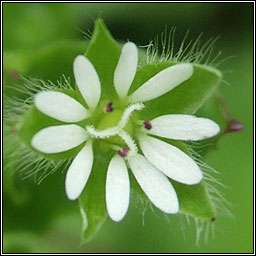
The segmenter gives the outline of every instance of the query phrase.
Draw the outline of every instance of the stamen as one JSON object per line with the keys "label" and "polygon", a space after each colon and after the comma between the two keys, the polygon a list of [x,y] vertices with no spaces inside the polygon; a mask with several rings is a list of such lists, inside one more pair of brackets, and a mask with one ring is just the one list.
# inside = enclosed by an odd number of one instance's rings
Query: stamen
{"label": "stamen", "polygon": [[106,112],[111,112],[115,109],[113,109],[113,105],[112,102],[109,102],[106,107],[106,109],[105,107]]}
{"label": "stamen", "polygon": [[100,131],[102,130],[98,130],[93,127],[95,126],[86,126],[86,129],[90,136],[96,138],[100,139],[109,138],[109,137],[117,135],[118,131],[119,133],[119,128],[115,126],[115,127],[110,128]]}
{"label": "stamen", "polygon": [[145,119],[144,124],[145,129],[149,130],[152,129],[152,125],[150,121],[146,120]]}
{"label": "stamen", "polygon": [[121,130],[122,129],[125,127],[128,122],[131,115],[133,111],[139,111],[143,109],[145,107],[144,104],[140,103],[134,103],[136,104],[132,104],[128,106],[125,110],[121,119],[118,126],[119,126]]}
{"label": "stamen", "polygon": [[126,157],[128,154],[128,148],[124,148],[123,151],[119,150],[118,151],[117,153],[122,157]]}

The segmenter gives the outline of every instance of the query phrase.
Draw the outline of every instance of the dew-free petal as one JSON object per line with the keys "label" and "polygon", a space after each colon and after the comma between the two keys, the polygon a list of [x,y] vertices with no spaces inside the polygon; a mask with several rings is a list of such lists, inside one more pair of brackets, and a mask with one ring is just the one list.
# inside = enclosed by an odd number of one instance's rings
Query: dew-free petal
{"label": "dew-free petal", "polygon": [[137,48],[135,44],[131,42],[128,42],[123,46],[119,60],[114,74],[114,84],[116,91],[120,98],[122,98],[126,97],[132,82],[135,76],[138,62],[138,52]]}
{"label": "dew-free petal", "polygon": [[142,189],[145,193],[151,202],[158,208],[164,212],[169,214],[173,213],[177,213],[179,209],[179,204],[177,196],[175,191],[173,187],[170,182],[165,175],[158,170],[143,156],[139,154],[137,154],[129,158],[128,157],[129,164],[135,177]]}
{"label": "dew-free petal", "polygon": [[189,185],[197,184],[201,181],[203,177],[202,172],[198,166],[195,161],[178,148],[158,139],[148,136],[144,135],[139,137],[139,143],[143,153],[148,160],[149,161],[167,176],[172,179],[179,182]]}
{"label": "dew-free petal", "polygon": [[160,116],[156,118],[151,121],[152,128],[146,132],[150,134],[166,138],[174,139],[179,140],[189,140],[196,141],[212,137],[219,133],[220,129],[218,125],[213,121],[209,119],[205,118],[201,118],[190,115],[176,114],[166,115]]}
{"label": "dew-free petal", "polygon": [[129,102],[133,103],[136,102],[143,102],[151,100],[159,97],[168,92],[191,77],[193,73],[193,68],[192,64],[176,64],[161,71],[151,78],[129,96]]}
{"label": "dew-free petal", "polygon": [[99,78],[97,73],[93,65],[85,56],[81,55],[80,55],[75,58],[73,65],[74,74],[76,82],[77,85],[84,99],[88,105],[91,110],[95,109],[100,99],[101,93],[101,86]]}
{"label": "dew-free petal", "polygon": [[59,92],[55,91],[44,91],[37,94],[36,93],[35,100],[35,105],[37,109],[46,115],[63,122],[78,122],[89,117],[89,113],[87,109],[77,101],[71,97],[64,93]]}
{"label": "dew-free petal", "polygon": [[88,136],[87,136],[85,131],[82,127],[72,124],[64,125],[52,126],[44,128],[35,134],[32,139],[31,142],[32,147],[41,152],[49,154],[63,152],[71,149],[78,146],[86,140]]}
{"label": "dew-free petal", "polygon": [[110,161],[107,173],[106,186],[106,202],[108,214],[112,220],[117,221],[122,220],[125,215],[127,211],[129,206],[130,190],[130,185],[127,167],[123,158],[117,155],[115,155]]}
{"label": "dew-free petal", "polygon": [[88,141],[85,146],[77,155],[74,159],[67,172],[65,182],[65,188],[67,196],[70,200],[74,200],[78,198],[82,192],[87,182],[90,175],[92,169],[93,159],[93,155],[92,142]]}

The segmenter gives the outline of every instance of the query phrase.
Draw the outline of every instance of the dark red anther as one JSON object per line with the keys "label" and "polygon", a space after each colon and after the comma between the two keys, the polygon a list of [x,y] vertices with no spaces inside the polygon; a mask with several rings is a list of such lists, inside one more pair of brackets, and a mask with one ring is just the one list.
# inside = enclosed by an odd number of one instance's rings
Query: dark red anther
{"label": "dark red anther", "polygon": [[111,102],[107,104],[106,108],[106,112],[112,112],[113,110],[112,102]]}
{"label": "dark red anther", "polygon": [[117,153],[122,157],[126,157],[128,153],[128,148],[124,148],[123,151],[119,150],[118,151]]}
{"label": "dark red anther", "polygon": [[144,124],[145,129],[150,130],[152,127],[152,125],[150,121],[146,120],[145,119]]}
{"label": "dark red anther", "polygon": [[226,133],[236,132],[244,129],[243,125],[236,120],[234,119],[232,119],[228,122],[225,132]]}
{"label": "dark red anther", "polygon": [[210,221],[213,223],[214,221],[215,223],[216,218],[214,217],[212,217]]}

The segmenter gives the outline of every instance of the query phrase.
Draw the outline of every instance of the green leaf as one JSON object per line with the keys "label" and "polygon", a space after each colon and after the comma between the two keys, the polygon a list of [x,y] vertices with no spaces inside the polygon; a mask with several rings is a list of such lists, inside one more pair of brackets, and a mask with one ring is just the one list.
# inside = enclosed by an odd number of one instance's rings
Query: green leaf
{"label": "green leaf", "polygon": [[[194,72],[191,78],[175,88],[168,93],[158,98],[145,103],[146,107],[143,111],[139,113],[140,117],[144,119],[151,119],[156,117],[160,115],[169,114],[194,114],[206,101],[210,97],[217,87],[220,82],[222,77],[221,73],[217,70],[213,68],[203,65],[194,64]],[[130,93],[134,91],[153,76],[162,70],[177,63],[173,62],[163,62],[165,63],[153,64],[149,65],[139,68],[137,72],[133,83],[131,87]]]}
{"label": "green leaf", "polygon": [[82,216],[83,222],[82,237],[84,242],[88,242],[96,233],[107,218],[106,208],[105,201],[105,184],[107,168],[110,161],[114,153],[108,152],[103,153],[97,148],[99,147],[94,145],[94,155],[95,157],[93,165],[92,173],[91,173],[87,184],[82,194],[79,199],[80,211]]}

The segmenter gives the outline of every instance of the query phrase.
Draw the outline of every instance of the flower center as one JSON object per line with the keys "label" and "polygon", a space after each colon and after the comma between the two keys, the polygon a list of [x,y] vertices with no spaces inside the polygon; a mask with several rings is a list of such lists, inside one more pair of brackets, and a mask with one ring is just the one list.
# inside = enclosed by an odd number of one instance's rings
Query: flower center
{"label": "flower center", "polygon": [[135,143],[132,138],[133,132],[133,124],[137,122],[135,113],[132,112],[139,111],[143,109],[145,105],[138,103],[132,104],[128,106],[125,110],[116,109],[113,111],[112,103],[111,102],[106,105],[106,112],[97,125],[96,128],[92,125],[87,125],[86,129],[88,133],[92,138],[97,139],[103,140],[112,148],[116,149],[121,157],[126,157],[129,150],[129,154],[131,153],[137,152],[137,147]]}
{"label": "flower center", "polygon": [[[106,141],[112,144],[116,144],[121,146],[125,146],[124,142],[123,141],[117,134],[119,130],[118,125],[123,115],[123,111],[116,109],[115,110],[115,111],[107,113],[100,121],[98,125],[97,124],[97,129],[100,131],[112,131],[109,129],[112,129],[114,134],[110,133],[112,134],[109,133],[109,136],[106,136]],[[128,120],[128,121],[123,128],[129,135],[132,135],[133,127],[131,120]]]}

